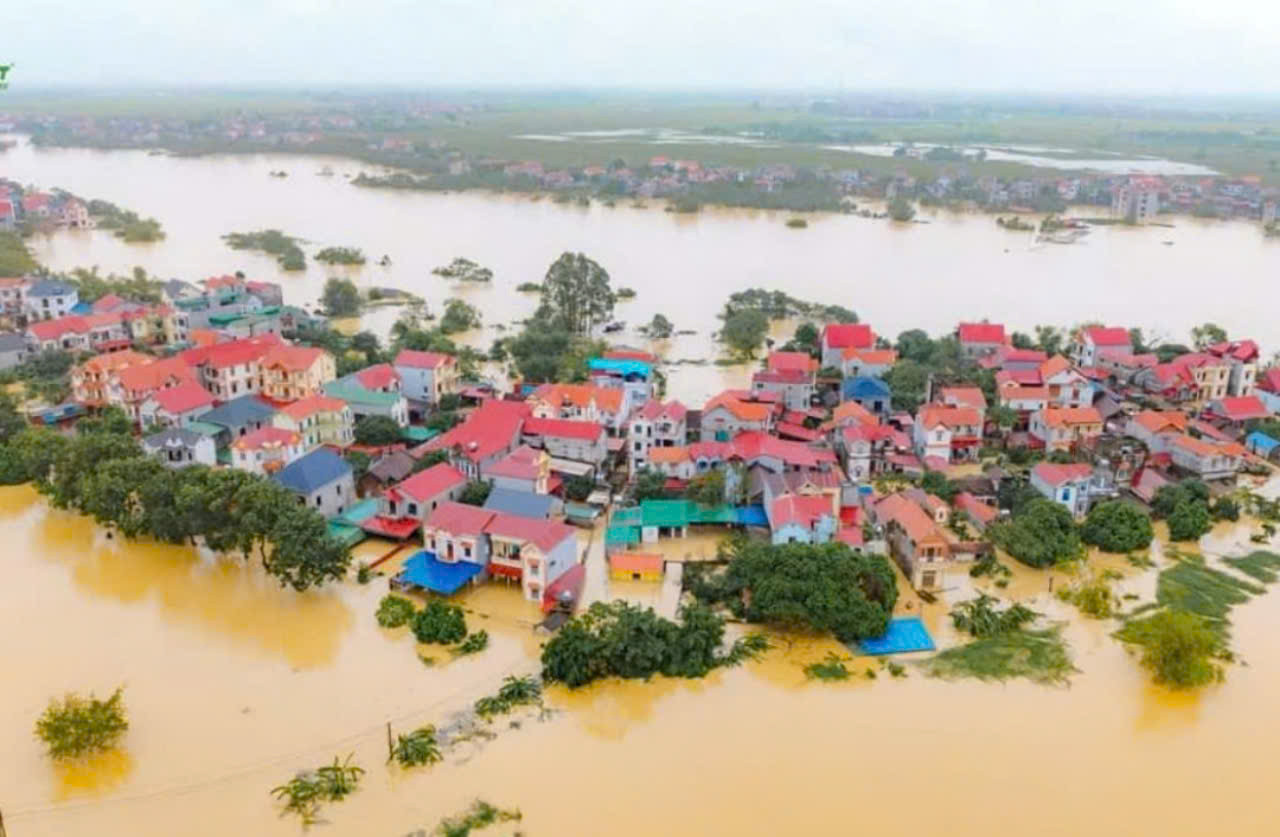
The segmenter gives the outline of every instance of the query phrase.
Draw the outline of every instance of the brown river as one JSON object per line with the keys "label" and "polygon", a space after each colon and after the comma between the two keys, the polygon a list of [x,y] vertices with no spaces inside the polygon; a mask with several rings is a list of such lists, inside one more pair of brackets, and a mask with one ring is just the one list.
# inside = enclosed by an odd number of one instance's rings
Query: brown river
{"label": "brown river", "polygon": [[[416,645],[404,629],[384,631],[372,619],[386,579],[300,595],[281,590],[254,568],[174,547],[120,543],[84,519],[48,508],[29,488],[0,488],[0,523],[5,583],[0,594],[0,812],[9,835],[298,835],[302,828],[279,814],[267,791],[298,771],[349,753],[369,771],[356,795],[328,807],[314,833],[399,836],[434,825],[478,797],[522,811],[527,835],[808,834],[1266,835],[1276,833],[1271,768],[1280,740],[1273,704],[1280,691],[1280,603],[1267,594],[1233,611],[1233,646],[1247,664],[1232,666],[1225,683],[1188,696],[1153,687],[1104,622],[1085,620],[1047,593],[1048,574],[1017,568],[1007,594],[1060,621],[1079,671],[1068,688],[928,679],[910,666],[906,678],[807,683],[801,667],[842,648],[832,641],[785,637],[762,660],[697,681],[608,682],[574,693],[551,689],[547,719],[520,715],[449,751],[443,764],[406,772],[386,765],[385,726],[447,725],[507,674],[536,673],[540,639],[530,629],[537,616],[512,589],[493,584],[462,596],[469,625],[492,636],[486,652],[460,660]],[[0,157],[0,175],[111,200],[162,220],[170,237],[158,246],[124,245],[102,232],[60,234],[36,243],[39,257],[57,267],[91,264],[193,278],[240,268],[257,277],[277,277],[272,260],[224,248],[221,233],[274,226],[322,245],[354,245],[395,264],[356,272],[359,282],[413,288],[435,305],[455,291],[428,270],[461,254],[495,268],[494,287],[467,290],[493,323],[522,316],[533,302],[512,292],[565,249],[584,249],[640,294],[619,315],[636,324],[660,310],[698,333],[668,354],[706,357],[715,311],[730,290],[759,284],[854,307],[885,333],[919,324],[940,332],[960,318],[990,315],[1018,326],[1098,317],[1177,332],[1207,318],[1276,346],[1279,328],[1267,305],[1277,252],[1250,225],[1179,222],[1176,229],[1098,230],[1082,245],[1036,248],[984,217],[946,216],[906,228],[846,216],[815,219],[807,230],[788,230],[778,214],[741,211],[678,218],[653,210],[567,207],[510,197],[369,192],[342,183],[343,163],[333,179],[314,175],[325,161],[269,157],[191,160],[79,151],[36,153],[23,146]],[[73,690],[106,693],[123,684],[131,727],[118,751],[73,767],[54,767],[31,734],[49,697]],[[945,612],[974,591],[963,571],[934,606],[904,594],[899,612],[921,615],[941,646],[956,642]],[[658,585],[609,583],[596,545],[589,560],[589,595],[656,602]],[[739,370],[685,367],[672,385],[684,398],[741,378]],[[1207,552],[1245,552],[1249,526],[1223,524],[1203,542]],[[1121,589],[1150,598],[1155,574],[1106,558],[1126,576]],[[715,536],[705,533],[665,547],[675,557],[710,555]],[[313,297],[327,270],[280,279]],[[387,549],[372,541],[357,549],[366,560]],[[1238,295],[1209,290],[1228,276]]]}
{"label": "brown river", "polygon": [[[168,238],[155,244],[126,244],[104,231],[66,231],[32,242],[38,259],[56,269],[93,265],[119,274],[139,264],[155,275],[193,280],[240,269],[252,277],[283,282],[289,302],[313,303],[329,275],[349,275],[361,286],[395,286],[420,294],[437,313],[449,297],[462,296],[481,310],[486,325],[463,339],[485,348],[537,305],[535,296],[514,292],[519,283],[541,281],[549,264],[564,250],[584,251],[610,271],[615,287],[632,287],[638,296],[617,306],[616,316],[629,325],[616,341],[644,345],[635,329],[660,312],[689,334],[651,346],[670,361],[713,359],[717,315],[730,292],[751,287],[781,289],[804,300],[846,305],[890,339],[909,327],[943,334],[961,320],[988,318],[1028,332],[1034,324],[1106,320],[1185,343],[1191,326],[1217,321],[1234,335],[1255,337],[1269,350],[1280,349],[1280,323],[1269,304],[1280,265],[1280,239],[1264,239],[1257,224],[1176,218],[1173,227],[1097,228],[1079,244],[1033,244],[1031,234],[1005,231],[989,215],[946,213],[922,216],[928,222],[906,225],[842,215],[811,215],[807,229],[787,228],[788,213],[711,208],[695,215],[664,213],[660,203],[580,206],[521,196],[477,193],[435,194],[352,187],[345,178],[372,168],[356,162],[309,157],[266,155],[187,158],[75,149],[37,150],[24,141],[0,156],[0,177],[108,200],[162,222]],[[274,228],[304,239],[309,257],[325,246],[359,246],[371,260],[361,268],[330,268],[309,258],[306,272],[283,273],[266,254],[230,250],[220,238],[224,233]],[[670,370],[670,393],[696,405],[726,386],[740,386],[742,369],[677,365]],[[491,286],[451,282],[430,273],[460,255],[494,270]],[[400,311],[385,307],[366,313],[364,326],[384,334]],[[373,264],[385,254],[393,260],[388,268]],[[316,174],[329,165],[333,176]]]}

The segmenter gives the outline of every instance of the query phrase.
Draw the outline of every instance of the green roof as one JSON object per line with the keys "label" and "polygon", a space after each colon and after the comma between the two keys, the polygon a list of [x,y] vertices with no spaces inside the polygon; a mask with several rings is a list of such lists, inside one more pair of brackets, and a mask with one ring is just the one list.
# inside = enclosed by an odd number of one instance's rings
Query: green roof
{"label": "green roof", "polygon": [[616,525],[640,525],[642,518],[642,512],[640,506],[617,509],[613,512],[611,522]]}
{"label": "green roof", "polygon": [[327,395],[341,399],[351,403],[387,408],[391,408],[400,401],[401,396],[394,393],[386,393],[367,389],[356,384],[334,381],[324,385],[324,390]]}
{"label": "green roof", "polygon": [[606,531],[606,544],[634,544],[640,542],[640,531],[639,527],[631,526],[610,526]]}
{"label": "green roof", "polygon": [[422,427],[411,426],[402,429],[401,436],[406,440],[418,443],[422,443],[430,440],[441,433],[439,430]]}
{"label": "green roof", "polygon": [[216,314],[209,317],[209,323],[215,325],[224,326],[236,322],[245,318],[245,315],[236,313],[238,314]]}
{"label": "green roof", "polygon": [[694,504],[690,523],[735,523],[739,522],[737,511],[733,506],[726,504],[718,506],[701,506]]}
{"label": "green roof", "polygon": [[641,503],[643,525],[647,527],[653,526],[664,527],[681,527],[689,525],[696,511],[696,504],[687,500],[646,500]]}
{"label": "green roof", "polygon": [[355,526],[333,520],[328,522],[328,534],[340,542],[349,547],[359,543],[365,539],[366,534],[359,526]]}
{"label": "green roof", "polygon": [[216,436],[224,430],[223,426],[211,423],[203,422],[198,421],[192,421],[184,425],[184,429],[206,436]]}

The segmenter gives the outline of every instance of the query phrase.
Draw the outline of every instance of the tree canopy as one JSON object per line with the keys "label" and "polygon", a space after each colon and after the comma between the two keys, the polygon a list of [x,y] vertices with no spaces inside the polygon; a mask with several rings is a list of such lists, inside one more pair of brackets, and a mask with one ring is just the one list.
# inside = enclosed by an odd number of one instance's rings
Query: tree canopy
{"label": "tree canopy", "polygon": [[387,416],[369,415],[361,418],[356,424],[354,430],[354,437],[357,444],[373,446],[383,446],[393,444],[402,439],[402,431],[400,425],[393,419]]}
{"label": "tree canopy", "polygon": [[542,303],[562,327],[574,335],[588,336],[595,327],[607,323],[612,316],[617,297],[610,286],[610,276],[602,266],[582,253],[564,252],[548,269],[542,286]]}
{"label": "tree canopy", "polygon": [[322,294],[322,304],[327,315],[335,317],[349,317],[358,313],[361,306],[361,299],[359,291],[352,280],[343,278],[330,278],[326,281]]}
{"label": "tree canopy", "polygon": [[1081,529],[1081,539],[1086,543],[1096,546],[1105,551],[1118,553],[1144,549],[1149,546],[1154,535],[1150,518],[1143,510],[1133,503],[1118,500],[1099,503],[1091,509]]}
{"label": "tree canopy", "polygon": [[1026,501],[1010,520],[997,522],[988,528],[988,533],[993,541],[1016,559],[1032,567],[1045,568],[1079,556],[1082,550],[1080,535],[1071,514],[1065,507],[1043,498]]}
{"label": "tree canopy", "polygon": [[730,314],[725,320],[720,332],[720,340],[736,354],[747,359],[754,357],[756,351],[764,340],[768,332],[769,320],[763,312],[753,309],[746,309]]}

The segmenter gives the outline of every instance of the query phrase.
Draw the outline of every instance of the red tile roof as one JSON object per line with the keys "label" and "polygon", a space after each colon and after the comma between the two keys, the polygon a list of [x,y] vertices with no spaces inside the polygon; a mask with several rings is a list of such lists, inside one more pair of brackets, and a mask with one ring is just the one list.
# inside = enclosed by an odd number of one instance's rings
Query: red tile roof
{"label": "red tile roof", "polygon": [[511,453],[486,468],[484,472],[484,476],[498,476],[530,480],[534,479],[540,474],[539,461],[544,453],[527,445],[522,445]]}
{"label": "red tile roof", "polygon": [[267,334],[259,336],[196,347],[179,354],[192,366],[209,366],[213,368],[222,368],[254,362],[264,356],[274,347],[283,344],[276,334]]}
{"label": "red tile roof", "polygon": [[1065,464],[1057,464],[1042,462],[1035,465],[1032,471],[1033,475],[1047,484],[1055,486],[1071,481],[1087,480],[1092,474],[1094,469],[1090,465],[1081,463]]}
{"label": "red tile roof", "polygon": [[151,395],[161,409],[172,415],[181,414],[202,407],[212,407],[214,400],[212,396],[197,383],[190,381],[174,386],[158,390]]}
{"label": "red tile roof", "polygon": [[271,349],[260,358],[259,362],[262,367],[281,367],[289,371],[303,371],[311,368],[326,352],[321,348],[286,345],[281,345]]}
{"label": "red tile roof", "polygon": [[704,405],[703,412],[704,417],[714,409],[722,407],[740,421],[762,422],[767,420],[771,412],[771,408],[767,405],[759,403],[743,401],[727,393],[723,393],[714,397]]}
{"label": "red tile roof", "polygon": [[1241,396],[1237,397],[1227,397],[1215,400],[1211,405],[1213,412],[1233,421],[1243,421],[1251,419],[1265,418],[1270,415],[1270,411],[1257,396]]}
{"label": "red tile roof", "polygon": [[443,353],[411,350],[406,349],[399,352],[393,362],[395,366],[401,366],[424,369],[433,369],[457,362],[454,357]]}
{"label": "red tile roof", "polygon": [[874,333],[868,324],[829,324],[824,327],[821,334],[822,343],[828,347],[846,349],[851,347],[866,349],[872,348],[874,344]]}
{"label": "red tile roof", "polygon": [[1005,340],[1005,330],[1003,324],[983,323],[961,323],[958,328],[958,338],[961,343],[990,343],[1003,344]]}
{"label": "red tile roof", "polygon": [[296,432],[269,426],[261,428],[242,437],[233,442],[232,447],[242,450],[247,450],[259,448],[292,445],[298,444],[300,437]]}
{"label": "red tile roof", "polygon": [[576,538],[577,530],[563,522],[535,519],[497,511],[484,528],[485,534],[531,543],[545,553],[553,549],[568,538]]}
{"label": "red tile roof", "polygon": [[970,407],[963,407],[932,404],[921,406],[917,420],[927,429],[941,425],[948,427],[957,427],[978,426],[981,421],[978,411]]}
{"label": "red tile roof", "polygon": [[961,492],[955,496],[953,503],[956,509],[967,513],[985,525],[998,517],[998,509],[982,502],[969,492]]}
{"label": "red tile roof", "polygon": [[382,390],[401,380],[391,364],[382,363],[365,368],[355,374],[356,379],[364,388],[372,390]]}
{"label": "red tile roof", "polygon": [[1227,357],[1245,363],[1256,360],[1260,353],[1259,348],[1253,340],[1244,340],[1242,341],[1228,341],[1209,346],[1205,351],[1220,357]]}
{"label": "red tile roof", "polygon": [[449,463],[438,463],[408,478],[395,486],[395,490],[422,502],[429,500],[453,488],[466,483],[466,477]]}
{"label": "red tile roof", "polygon": [[595,441],[604,435],[605,430],[604,426],[596,422],[558,419],[528,418],[524,423],[522,431],[523,435],[578,439],[584,441]]}
{"label": "red tile roof", "polygon": [[806,495],[784,494],[773,501],[770,508],[770,521],[772,528],[776,529],[786,525],[798,525],[806,529],[810,528],[824,516],[832,516],[831,499],[824,495]]}
{"label": "red tile roof", "polygon": [[659,554],[648,554],[621,552],[610,555],[609,562],[612,569],[630,573],[661,573],[664,568],[664,557]]}
{"label": "red tile roof", "polygon": [[489,400],[482,403],[465,421],[443,434],[415,449],[414,456],[421,456],[423,452],[456,448],[473,461],[481,461],[502,450],[516,437],[522,423],[531,412],[527,403],[497,400]]}
{"label": "red tile roof", "polygon": [[445,500],[425,520],[424,528],[444,531],[454,535],[480,536],[496,513],[474,506]]}
{"label": "red tile roof", "polygon": [[321,412],[339,412],[346,406],[346,402],[338,398],[322,395],[313,395],[279,407],[281,412],[296,420],[302,420],[313,414]]}
{"label": "red tile roof", "polygon": [[943,539],[935,523],[921,507],[902,494],[896,493],[887,496],[877,502],[874,507],[877,520],[884,524],[893,521],[907,533],[911,540],[918,544],[925,539]]}
{"label": "red tile roof", "polygon": [[1084,335],[1095,347],[1131,347],[1132,343],[1128,332],[1125,328],[1117,327],[1091,327],[1083,330]]}
{"label": "red tile roof", "polygon": [[1280,367],[1274,367],[1263,371],[1258,376],[1258,388],[1264,391],[1273,393],[1280,394]]}
{"label": "red tile roof", "polygon": [[803,352],[773,351],[768,356],[766,362],[766,369],[771,371],[798,372],[807,375],[817,369],[818,363],[811,356]]}
{"label": "red tile roof", "polygon": [[942,387],[941,394],[943,403],[952,404],[959,406],[977,409],[985,409],[987,405],[982,389],[975,386],[969,387],[958,386],[954,387]]}
{"label": "red tile roof", "polygon": [[687,408],[680,402],[676,400],[664,403],[654,399],[648,401],[636,411],[639,417],[652,421],[662,417],[678,423],[687,417]]}
{"label": "red tile roof", "polygon": [[754,372],[752,376],[752,383],[765,383],[799,385],[809,383],[813,380],[812,372],[795,369],[778,369],[776,370],[763,370]]}

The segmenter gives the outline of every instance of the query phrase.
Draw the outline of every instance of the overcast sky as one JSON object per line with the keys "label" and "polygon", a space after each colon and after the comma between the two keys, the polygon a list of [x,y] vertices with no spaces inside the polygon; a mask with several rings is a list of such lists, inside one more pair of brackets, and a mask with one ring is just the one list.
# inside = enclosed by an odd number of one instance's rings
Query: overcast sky
{"label": "overcast sky", "polygon": [[1027,90],[1058,92],[1275,93],[1280,82],[1280,4],[1274,0],[1068,0],[1059,4],[1004,0],[382,0],[5,0],[0,3],[0,63],[14,63],[10,85],[303,84],[504,85],[567,86]]}

